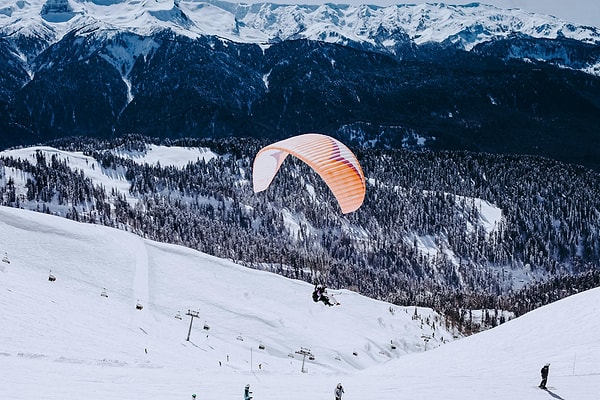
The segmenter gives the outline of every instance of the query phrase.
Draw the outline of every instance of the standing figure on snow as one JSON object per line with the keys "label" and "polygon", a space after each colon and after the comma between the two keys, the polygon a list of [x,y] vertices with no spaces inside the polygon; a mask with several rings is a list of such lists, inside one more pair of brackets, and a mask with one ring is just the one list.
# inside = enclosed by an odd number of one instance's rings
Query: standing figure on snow
{"label": "standing figure on snow", "polygon": [[316,302],[321,301],[325,304],[329,306],[333,306],[334,304],[330,302],[330,300],[327,294],[326,293],[326,288],[325,286],[321,284],[317,284],[312,294],[313,301]]}
{"label": "standing figure on snow", "polygon": [[342,399],[342,395],[344,392],[344,390],[341,384],[342,383],[338,383],[336,387],[334,392],[335,396],[335,400],[340,400]]}
{"label": "standing figure on snow", "polygon": [[251,394],[253,393],[250,390],[250,386],[248,383],[245,387],[244,392],[244,400],[251,400],[252,398]]}
{"label": "standing figure on snow", "polygon": [[550,364],[548,363],[544,365],[541,370],[541,374],[542,380],[539,386],[542,389],[546,389],[547,380],[549,371],[549,368]]}

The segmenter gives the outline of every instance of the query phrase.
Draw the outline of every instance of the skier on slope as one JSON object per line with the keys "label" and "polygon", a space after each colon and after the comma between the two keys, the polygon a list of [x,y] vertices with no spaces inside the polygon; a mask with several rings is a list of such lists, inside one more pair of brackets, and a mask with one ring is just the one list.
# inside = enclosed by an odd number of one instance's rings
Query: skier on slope
{"label": "skier on slope", "polygon": [[544,365],[541,370],[541,374],[542,380],[539,386],[542,389],[546,389],[547,380],[549,371],[549,368],[550,364],[548,363]]}
{"label": "skier on slope", "polygon": [[251,396],[252,392],[250,390],[250,386],[248,383],[245,387],[244,392],[244,400],[250,400],[254,397]]}
{"label": "skier on slope", "polygon": [[329,306],[335,305],[331,302],[329,297],[326,292],[326,288],[325,286],[321,284],[317,284],[312,294],[313,301],[316,302],[321,301],[325,304]]}
{"label": "skier on slope", "polygon": [[341,384],[342,383],[338,383],[335,390],[334,391],[335,396],[335,400],[340,400],[342,399],[342,395],[344,392],[344,390]]}

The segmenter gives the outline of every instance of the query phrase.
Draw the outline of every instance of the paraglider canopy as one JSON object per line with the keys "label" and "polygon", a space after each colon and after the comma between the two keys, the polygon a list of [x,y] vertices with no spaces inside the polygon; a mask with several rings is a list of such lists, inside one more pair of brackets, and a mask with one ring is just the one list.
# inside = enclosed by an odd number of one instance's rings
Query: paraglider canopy
{"label": "paraglider canopy", "polygon": [[253,167],[253,186],[256,193],[266,190],[271,183],[288,154],[295,156],[303,161],[319,174],[334,194],[343,213],[348,213],[356,210],[361,206],[365,196],[366,184],[362,169],[358,161],[349,148],[339,141],[326,135],[311,133],[296,136],[274,143],[263,148],[256,155]]}

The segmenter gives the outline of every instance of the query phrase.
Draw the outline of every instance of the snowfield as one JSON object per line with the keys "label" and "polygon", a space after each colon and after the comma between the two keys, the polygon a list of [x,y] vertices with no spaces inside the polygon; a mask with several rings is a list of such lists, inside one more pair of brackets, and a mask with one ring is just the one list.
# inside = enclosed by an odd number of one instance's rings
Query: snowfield
{"label": "snowfield", "polygon": [[[19,209],[0,207],[0,255],[5,255],[10,263],[0,261],[0,399],[190,399],[193,392],[201,399],[241,399],[244,385],[249,382],[256,400],[268,399],[279,400],[333,399],[333,389],[339,381],[345,386],[344,400],[452,399],[597,399],[600,392],[600,289],[591,290],[542,308],[486,332],[455,341],[440,317],[428,309],[409,307],[392,306],[343,289],[331,291],[343,305],[330,308],[311,300],[312,285],[251,269],[186,248],[149,241],[126,232]],[[550,361],[549,391],[538,390],[540,367]],[[308,348],[315,359],[303,358],[295,352]],[[185,314],[190,310],[198,312],[187,340],[191,317]],[[57,278],[53,283],[48,280],[50,273]]]}

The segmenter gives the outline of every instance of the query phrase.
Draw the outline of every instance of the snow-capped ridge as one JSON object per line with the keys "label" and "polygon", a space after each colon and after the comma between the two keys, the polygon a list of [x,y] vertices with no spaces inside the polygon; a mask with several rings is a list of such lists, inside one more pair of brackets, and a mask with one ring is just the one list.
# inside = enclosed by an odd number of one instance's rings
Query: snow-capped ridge
{"label": "snow-capped ridge", "polygon": [[72,8],[67,0],[47,0],[43,6],[40,13],[42,18],[46,21],[52,23],[61,23],[66,22],[73,18],[76,14]]}
{"label": "snow-capped ridge", "polygon": [[[407,48],[433,43],[469,51],[482,44],[519,35],[535,39],[569,39],[595,46],[600,43],[600,28],[574,25],[552,16],[537,14],[518,9],[503,9],[478,3],[463,5],[448,5],[443,3],[401,4],[386,6],[332,4],[311,5],[262,3],[249,4],[228,2],[219,0],[163,0],[149,1],[127,0],[32,0],[0,7],[0,33],[10,37],[21,36],[43,42],[37,46],[45,48],[57,42],[70,33],[85,34],[92,26],[97,31],[120,31],[142,36],[151,36],[163,31],[194,39],[204,36],[212,36],[237,43],[257,44],[263,47],[282,41],[303,39],[331,43],[390,54],[401,58]],[[598,74],[600,63],[594,58],[575,68],[587,73]],[[570,64],[561,67],[573,68]]]}
{"label": "snow-capped ridge", "polygon": [[173,23],[175,25],[185,29],[188,29],[192,27],[193,23],[187,15],[178,6],[178,2],[176,1],[171,9],[163,10],[152,10],[148,12],[150,15],[158,20],[169,23]]}
{"label": "snow-capped ridge", "polygon": [[[66,30],[73,30],[84,20],[88,18],[140,34],[147,34],[158,28],[171,29],[179,34],[194,37],[202,35],[215,35],[238,42],[256,43],[297,38],[343,42],[347,40],[375,44],[374,38],[382,32],[402,32],[417,44],[448,41],[468,50],[481,42],[519,32],[532,37],[547,38],[567,37],[589,43],[599,43],[600,35],[597,28],[578,26],[561,20],[555,17],[532,13],[517,9],[502,9],[479,3],[463,5],[450,5],[442,3],[422,4],[402,4],[387,6],[361,5],[355,6],[327,3],[320,5],[293,5],[266,3],[247,4],[226,2],[219,0],[162,0],[153,2],[132,0],[95,0],[91,1],[73,0],[31,0],[2,8],[1,26],[3,30],[12,24],[41,23],[40,17],[52,25],[70,25]],[[393,39],[385,47],[393,47]]]}

